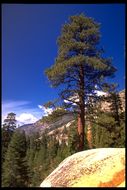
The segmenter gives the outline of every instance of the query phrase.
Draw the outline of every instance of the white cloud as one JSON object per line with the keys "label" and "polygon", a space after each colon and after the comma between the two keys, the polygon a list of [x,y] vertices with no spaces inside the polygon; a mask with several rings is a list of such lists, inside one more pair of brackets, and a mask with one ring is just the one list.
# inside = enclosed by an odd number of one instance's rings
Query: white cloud
{"label": "white cloud", "polygon": [[2,104],[2,124],[3,122],[6,117],[8,113],[13,112],[16,114],[17,124],[22,124],[33,123],[40,119],[44,113],[42,113],[44,112],[38,109],[40,108],[36,107],[31,107],[31,102],[27,101],[16,101],[11,100],[7,101],[3,101]]}
{"label": "white cloud", "polygon": [[3,101],[2,104],[2,115],[6,115],[5,114],[7,115],[7,113],[12,112],[17,112],[18,110],[18,113],[21,109],[25,109],[23,108],[27,106],[25,105],[27,105],[31,102],[25,101],[17,101],[9,100],[7,101]]}
{"label": "white cloud", "polygon": [[43,111],[43,115],[46,116],[52,113],[54,109],[52,108],[46,108],[42,105],[38,105],[39,108]]}
{"label": "white cloud", "polygon": [[27,124],[28,123],[33,123],[37,121],[39,119],[33,115],[29,113],[23,113],[21,114],[20,115],[16,117],[16,119],[18,122],[19,123]]}

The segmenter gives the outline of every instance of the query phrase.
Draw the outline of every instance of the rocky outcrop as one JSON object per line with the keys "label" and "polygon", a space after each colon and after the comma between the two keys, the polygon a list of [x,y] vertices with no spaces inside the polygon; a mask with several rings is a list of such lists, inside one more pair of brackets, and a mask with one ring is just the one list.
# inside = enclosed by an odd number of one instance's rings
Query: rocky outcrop
{"label": "rocky outcrop", "polygon": [[46,134],[49,136],[54,136],[55,138],[59,143],[60,144],[62,144],[63,141],[67,146],[68,144],[68,134],[64,132],[65,128],[67,131],[71,128],[71,126],[75,120],[73,120],[67,123],[68,124],[63,125],[60,127],[51,131],[48,133]]}
{"label": "rocky outcrop", "polygon": [[93,149],[80,152],[68,157],[41,183],[40,187],[125,187],[125,149],[123,148],[100,148],[98,149]]}

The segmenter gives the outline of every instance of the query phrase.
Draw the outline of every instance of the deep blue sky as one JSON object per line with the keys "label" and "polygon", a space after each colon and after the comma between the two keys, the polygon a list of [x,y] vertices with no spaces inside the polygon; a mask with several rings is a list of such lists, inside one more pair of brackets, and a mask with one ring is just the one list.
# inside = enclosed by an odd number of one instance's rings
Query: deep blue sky
{"label": "deep blue sky", "polygon": [[44,74],[44,70],[53,64],[55,59],[57,55],[57,50],[56,38],[60,35],[61,27],[68,19],[69,16],[80,13],[84,12],[87,16],[95,18],[97,22],[101,23],[101,32],[102,36],[100,44],[104,47],[105,51],[105,56],[109,57],[113,57],[113,65],[117,67],[118,71],[116,73],[115,82],[118,82],[120,87],[119,88],[120,90],[124,88],[125,66],[125,5],[123,4],[80,4],[63,5],[29,4],[3,4],[2,7],[2,101],[31,101],[31,107],[34,107],[56,97],[57,93],[55,89],[50,88],[47,78]]}

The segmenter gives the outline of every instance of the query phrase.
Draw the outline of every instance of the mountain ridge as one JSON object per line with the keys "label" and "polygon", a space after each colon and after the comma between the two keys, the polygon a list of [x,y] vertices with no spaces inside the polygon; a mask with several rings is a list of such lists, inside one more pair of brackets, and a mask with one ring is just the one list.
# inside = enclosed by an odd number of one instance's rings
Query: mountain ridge
{"label": "mountain ridge", "polygon": [[[41,136],[43,132],[48,132],[46,133],[51,134],[51,130],[52,131],[62,128],[62,127],[67,125],[69,122],[73,121],[75,117],[74,118],[74,114],[70,112],[70,113],[63,114],[63,115],[58,117],[57,120],[51,122],[51,120],[48,124],[47,122],[42,122],[41,119],[40,119],[34,123],[26,124],[23,125],[17,128],[18,130],[22,131],[24,130],[26,135],[33,135],[31,134],[38,132]],[[123,107],[123,110],[125,110],[125,89],[124,89],[120,91],[119,94],[121,98]],[[103,108],[108,108],[109,104],[104,102],[103,105],[102,103]]]}

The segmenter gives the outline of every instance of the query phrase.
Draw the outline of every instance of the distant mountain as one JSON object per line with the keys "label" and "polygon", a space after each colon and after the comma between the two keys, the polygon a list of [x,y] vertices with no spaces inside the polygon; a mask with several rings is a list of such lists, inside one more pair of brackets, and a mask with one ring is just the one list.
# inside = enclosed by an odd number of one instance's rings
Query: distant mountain
{"label": "distant mountain", "polygon": [[32,135],[32,134],[37,132],[41,135],[42,133],[46,131],[48,133],[62,127],[71,121],[74,120],[74,115],[71,113],[66,113],[68,114],[64,114],[64,115],[59,117],[57,120],[58,121],[52,122],[48,123],[50,124],[44,123],[42,124],[40,121],[40,120],[34,123],[30,124],[26,124],[21,126],[17,128],[17,130],[24,131],[25,131],[25,134],[28,135]]}
{"label": "distant mountain", "polygon": [[[51,121],[50,123],[42,123],[41,119],[40,121],[39,119],[37,122],[29,124],[21,125],[23,126],[18,127],[18,130],[22,131],[24,130],[26,135],[32,135],[34,133],[38,132],[40,135],[40,137],[42,133],[46,131],[48,135],[55,135],[57,137],[56,133],[57,131],[59,135],[58,139],[60,139],[60,135],[62,136],[64,128],[64,127],[68,128],[72,123],[74,120],[75,122],[74,114],[72,113],[67,113],[63,115],[58,117],[59,118],[55,121]],[[119,92],[122,102],[123,111],[125,111],[125,89]],[[109,109],[109,103],[105,102],[103,102],[102,105],[102,109],[106,111]]]}
{"label": "distant mountain", "polygon": [[17,130],[21,131],[25,131],[25,134],[28,135],[32,135],[32,134],[37,132],[42,133],[43,129],[44,131],[44,126],[39,126],[41,125],[37,126],[34,122],[33,124],[25,124],[17,128]]}

